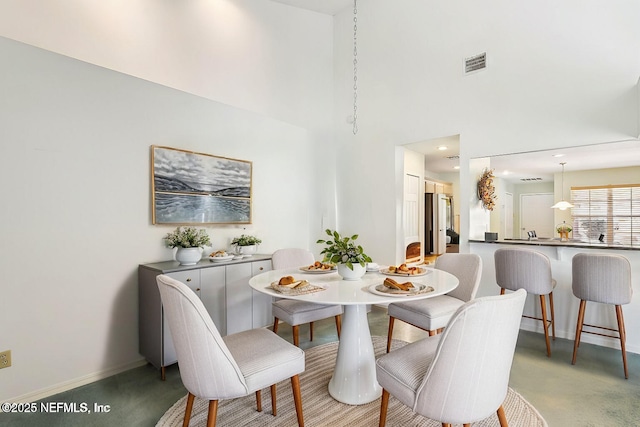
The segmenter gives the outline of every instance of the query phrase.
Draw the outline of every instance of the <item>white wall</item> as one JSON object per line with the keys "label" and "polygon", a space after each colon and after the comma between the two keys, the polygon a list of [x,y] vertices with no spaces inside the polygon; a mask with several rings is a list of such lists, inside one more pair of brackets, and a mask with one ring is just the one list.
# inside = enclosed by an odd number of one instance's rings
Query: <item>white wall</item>
{"label": "white wall", "polygon": [[[280,247],[301,246],[315,250],[315,241],[321,234],[322,221],[335,224],[335,168],[331,146],[332,18],[267,1],[171,2],[111,2],[104,4],[25,2],[3,2],[0,27],[0,44],[0,178],[4,184],[0,229],[6,240],[0,252],[4,281],[0,309],[0,350],[12,349],[13,367],[0,371],[0,401],[22,398],[31,400],[105,376],[139,363],[137,317],[137,265],[141,263],[171,259],[172,251],[162,246],[162,238],[173,226],[151,226],[150,195],[150,145],[156,144],[253,161],[253,223],[247,230],[262,238],[261,252],[270,252]],[[207,227],[215,248],[226,247],[230,238],[245,231],[234,226]],[[10,39],[42,46],[49,52]]]}
{"label": "white wall", "polygon": [[[353,28],[351,10],[340,13],[335,20],[335,121],[339,148],[354,161],[343,163],[338,179],[341,184],[340,202],[349,208],[340,209],[340,221],[365,236],[375,234],[380,255],[393,263],[395,233],[388,233],[379,224],[394,224],[395,206],[379,196],[393,193],[392,146],[457,134],[461,135],[461,194],[469,194],[478,178],[466,170],[465,159],[495,154],[536,150],[618,140],[637,135],[637,100],[635,89],[640,73],[640,3],[632,0],[618,0],[604,4],[595,0],[527,3],[498,0],[482,3],[464,0],[434,3],[420,0],[404,0],[401,5],[383,0],[371,0],[358,7],[358,70],[359,133],[354,137],[344,119],[352,112],[352,62],[350,46]],[[487,51],[488,69],[466,76],[462,74],[463,58]],[[464,240],[468,235],[469,201],[461,197],[461,229]],[[371,209],[376,213],[375,219],[368,214]],[[359,183],[342,186],[342,182]]]}
{"label": "white wall", "polygon": [[0,17],[0,35],[121,72],[318,131],[327,131],[326,123],[331,117],[332,20],[330,16],[312,12],[270,1],[242,0],[192,0],[185,2],[146,0],[114,0],[103,2],[20,0],[2,1]]}
{"label": "white wall", "polygon": [[[634,0],[542,2],[526,4],[504,0],[432,2],[371,0],[359,5],[359,132],[355,137],[345,118],[353,112],[352,13],[348,10],[334,18],[268,1],[242,0],[159,2],[153,0],[104,2],[8,0],[1,4],[0,36],[56,52],[51,54],[0,38],[0,167],[5,186],[0,225],[7,241],[0,252],[5,281],[0,307],[3,324],[13,325],[0,333],[2,349],[13,349],[14,367],[1,370],[0,400],[76,384],[137,362],[136,264],[170,258],[160,239],[168,229],[150,226],[149,195],[149,145],[161,144],[254,161],[255,232],[263,238],[265,252],[284,245],[312,245],[323,226],[358,235],[368,254],[381,263],[399,261],[401,173],[404,162],[398,144],[460,134],[461,154],[460,188],[461,236],[470,236],[468,213],[478,211],[475,190],[476,170],[467,166],[471,157],[617,140],[638,135],[637,81],[640,74],[640,4]],[[461,74],[463,58],[484,51],[488,53],[489,69],[466,77]],[[216,245],[224,244],[237,230],[217,227],[212,233]],[[32,256],[28,261],[18,257],[21,252]]]}

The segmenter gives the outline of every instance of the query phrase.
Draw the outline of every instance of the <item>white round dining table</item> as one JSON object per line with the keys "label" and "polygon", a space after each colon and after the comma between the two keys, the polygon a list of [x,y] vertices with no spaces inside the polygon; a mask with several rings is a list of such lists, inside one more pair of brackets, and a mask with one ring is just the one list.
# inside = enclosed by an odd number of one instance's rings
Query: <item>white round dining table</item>
{"label": "white round dining table", "polygon": [[[415,285],[431,286],[434,291],[408,296],[403,296],[377,293],[374,288],[382,283],[387,276],[377,272],[368,272],[359,280],[345,280],[334,270],[328,273],[312,273],[303,271],[299,268],[266,271],[251,278],[249,284],[254,290],[276,297],[308,301],[320,304],[343,305],[344,311],[337,357],[333,374],[328,387],[330,395],[338,401],[352,405],[366,404],[380,398],[382,390],[376,379],[375,356],[367,316],[367,305],[382,304],[435,297],[449,292],[458,286],[458,279],[452,274],[432,268],[426,268],[426,275],[392,278],[400,283],[410,281]],[[271,282],[277,282],[281,277],[292,275],[297,280],[307,280],[310,284],[325,288],[320,291],[296,296],[283,294],[271,288]]]}

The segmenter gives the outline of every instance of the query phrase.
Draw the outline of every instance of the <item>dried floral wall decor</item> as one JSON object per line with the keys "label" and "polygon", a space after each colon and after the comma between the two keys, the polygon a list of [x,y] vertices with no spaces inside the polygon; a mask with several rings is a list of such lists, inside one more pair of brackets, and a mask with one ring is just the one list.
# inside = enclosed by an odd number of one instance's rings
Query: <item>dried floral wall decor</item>
{"label": "dried floral wall decor", "polygon": [[497,198],[495,194],[495,187],[493,183],[494,177],[493,170],[485,168],[481,177],[478,182],[478,196],[482,203],[484,208],[490,211],[492,211],[495,206],[495,199]]}

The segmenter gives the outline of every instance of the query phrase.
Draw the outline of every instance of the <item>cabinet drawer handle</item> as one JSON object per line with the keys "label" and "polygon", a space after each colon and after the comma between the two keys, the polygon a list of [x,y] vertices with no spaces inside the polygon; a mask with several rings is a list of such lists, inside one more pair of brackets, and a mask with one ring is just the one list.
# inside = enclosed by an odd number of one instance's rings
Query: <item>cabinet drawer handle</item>
{"label": "cabinet drawer handle", "polygon": [[262,267],[260,267],[259,270],[261,271],[265,268]]}
{"label": "cabinet drawer handle", "polygon": [[200,291],[200,288],[196,288],[196,291]]}
{"label": "cabinet drawer handle", "polygon": [[187,282],[191,282],[193,280],[191,278],[187,278],[186,280]]}

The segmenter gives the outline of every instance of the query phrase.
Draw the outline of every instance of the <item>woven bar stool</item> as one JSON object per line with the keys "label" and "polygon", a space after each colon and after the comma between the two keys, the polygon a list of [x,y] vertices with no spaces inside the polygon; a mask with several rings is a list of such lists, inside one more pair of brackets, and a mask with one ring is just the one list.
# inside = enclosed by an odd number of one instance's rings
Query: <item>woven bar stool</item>
{"label": "woven bar stool", "polygon": [[[572,289],[575,296],[580,299],[580,303],[574,345],[572,364],[576,363],[577,353],[582,332],[619,339],[620,341],[625,378],[629,379],[628,374],[625,343],[626,335],[623,314],[621,306],[630,303],[632,295],[631,274],[630,262],[624,256],[613,254],[593,254],[579,253],[572,258]],[[585,310],[587,301],[614,305],[616,314],[618,329],[586,324],[584,322]],[[585,327],[614,332],[618,336],[582,329]]]}

